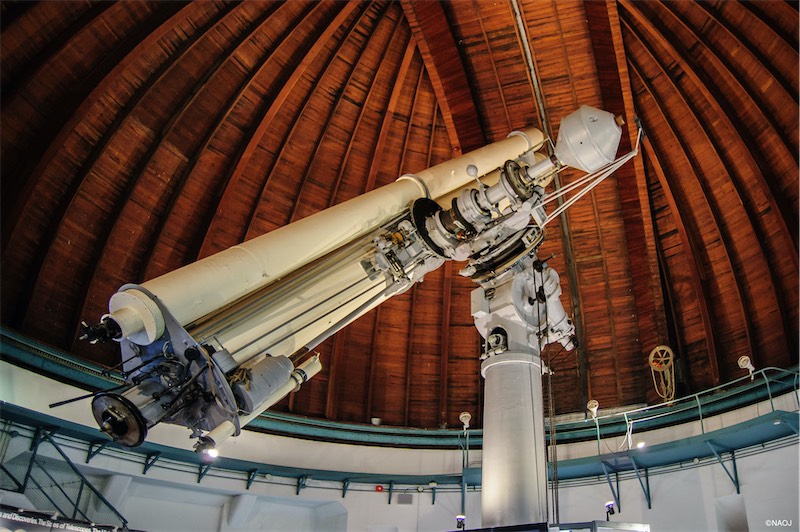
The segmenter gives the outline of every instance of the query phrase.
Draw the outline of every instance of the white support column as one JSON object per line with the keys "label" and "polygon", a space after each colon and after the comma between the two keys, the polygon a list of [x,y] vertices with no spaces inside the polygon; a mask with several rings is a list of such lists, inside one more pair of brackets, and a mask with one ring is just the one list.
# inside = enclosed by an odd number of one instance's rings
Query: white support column
{"label": "white support column", "polygon": [[548,513],[547,503],[548,469],[545,445],[544,402],[542,391],[542,362],[540,356],[540,343],[559,342],[568,350],[573,348],[574,327],[567,316],[559,299],[561,292],[558,276],[551,268],[539,264],[531,257],[520,260],[520,268],[511,279],[491,289],[477,288],[472,293],[472,314],[479,332],[488,342],[480,372],[485,379],[483,422],[483,452],[481,501],[483,527],[547,523]]}
{"label": "white support column", "polygon": [[547,522],[547,462],[545,454],[541,359],[531,352],[509,351],[486,359],[480,369],[485,379],[482,482],[482,527],[488,527]]}

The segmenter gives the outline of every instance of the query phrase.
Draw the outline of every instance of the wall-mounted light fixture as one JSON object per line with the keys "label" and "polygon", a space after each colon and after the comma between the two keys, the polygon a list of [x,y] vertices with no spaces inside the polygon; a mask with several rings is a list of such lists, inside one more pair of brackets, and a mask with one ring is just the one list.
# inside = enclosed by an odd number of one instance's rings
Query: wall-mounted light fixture
{"label": "wall-mounted light fixture", "polygon": [[588,402],[586,407],[589,411],[591,414],[592,418],[596,418],[597,416],[597,412],[599,408],[599,402],[593,399]]}
{"label": "wall-mounted light fixture", "polygon": [[754,374],[755,368],[752,363],[750,357],[745,355],[740,357],[737,362],[740,369],[748,369],[751,380],[754,380]]}

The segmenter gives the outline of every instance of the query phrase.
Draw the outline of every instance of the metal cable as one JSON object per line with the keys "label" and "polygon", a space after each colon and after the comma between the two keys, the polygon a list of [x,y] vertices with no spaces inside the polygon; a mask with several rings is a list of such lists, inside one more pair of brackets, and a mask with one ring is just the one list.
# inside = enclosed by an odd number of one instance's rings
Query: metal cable
{"label": "metal cable", "polygon": [[[550,430],[550,461],[552,465],[553,474],[551,491],[553,514],[553,519],[555,524],[560,523],[558,489],[558,475],[557,452],[556,427],[554,401],[554,394],[552,378],[553,374],[551,363],[552,363],[552,353],[548,352],[547,366],[548,368],[548,411]],[[544,296],[545,331],[547,335],[545,339],[549,336],[549,322],[547,297],[544,291],[544,277],[543,270],[539,270],[539,275],[540,283]]]}
{"label": "metal cable", "polygon": [[558,465],[557,450],[556,429],[554,401],[554,394],[552,378],[552,371],[548,373],[548,398],[549,408],[550,430],[550,441],[551,461],[553,474],[552,485],[553,511],[554,522],[557,524],[560,523],[559,508],[558,483]]}

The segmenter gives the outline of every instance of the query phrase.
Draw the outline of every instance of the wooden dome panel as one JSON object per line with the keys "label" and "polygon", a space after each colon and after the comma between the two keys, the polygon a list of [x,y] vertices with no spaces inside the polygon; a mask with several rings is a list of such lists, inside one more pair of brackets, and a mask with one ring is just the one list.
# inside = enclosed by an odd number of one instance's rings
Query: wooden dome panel
{"label": "wooden dome panel", "polygon": [[[103,314],[109,296],[123,283],[144,281],[438,163],[531,125],[556,133],[561,119],[582,104],[603,108],[628,119],[620,154],[635,144],[634,116],[640,117],[647,133],[637,157],[549,226],[539,254],[561,274],[564,307],[577,323],[581,346],[570,353],[555,345],[544,350],[556,413],[581,411],[590,397],[605,407],[657,401],[646,360],[653,346],[668,343],[676,352],[679,396],[740,376],[736,358],[748,354],[757,366],[789,366],[798,362],[798,5],[784,2],[568,2],[455,0],[451,2],[330,0],[281,2],[75,2],[3,3],[0,38],[2,214],[2,323],[37,340],[111,366],[119,358],[115,346],[91,347],[75,341],[78,322]],[[448,264],[319,346],[324,371],[275,408],[302,415],[362,423],[379,416],[385,424],[427,428],[459,426],[458,413],[470,410],[474,427],[481,424],[482,380],[479,374],[481,341],[470,316],[471,281],[458,275],[460,264]],[[579,172],[562,172],[562,185],[576,180]]]}

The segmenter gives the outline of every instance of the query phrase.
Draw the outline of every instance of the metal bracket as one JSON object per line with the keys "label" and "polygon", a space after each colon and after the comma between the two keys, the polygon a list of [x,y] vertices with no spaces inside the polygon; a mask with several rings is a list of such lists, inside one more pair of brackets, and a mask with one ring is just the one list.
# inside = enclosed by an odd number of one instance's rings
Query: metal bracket
{"label": "metal bracket", "polygon": [[435,505],[436,499],[436,486],[434,486],[431,488],[432,494],[432,500],[431,504],[434,505]]}
{"label": "metal bracket", "polygon": [[394,489],[394,481],[390,481],[389,484],[388,503],[389,504],[393,503],[392,502],[392,498]]}
{"label": "metal bracket", "polygon": [[248,471],[248,475],[247,479],[246,488],[247,489],[249,490],[255,479],[257,474],[258,474],[258,470],[256,469],[252,469]]}
{"label": "metal bracket", "polygon": [[651,500],[650,488],[649,483],[649,476],[647,468],[644,469],[645,482],[643,483],[641,474],[635,460],[633,456],[629,456],[638,480],[645,496],[648,505],[648,509],[652,509]]}
{"label": "metal bracket", "polygon": [[40,442],[45,431],[42,427],[37,427],[36,429],[29,448],[29,451],[34,452],[37,448]]}
{"label": "metal bracket", "polygon": [[730,450],[729,452],[731,456],[732,468],[732,472],[728,470],[721,457],[711,441],[707,439],[706,443],[734,485],[736,489],[736,493],[740,495],[740,487],[734,451]]}
{"label": "metal bracket", "polygon": [[[606,479],[611,491],[618,511],[621,512],[621,508],[619,494],[619,476],[617,471],[612,466],[608,464],[603,460],[601,460],[601,465],[605,474]],[[613,483],[612,484],[608,469],[610,468],[614,472],[615,476],[616,490]]]}
{"label": "metal bracket", "polygon": [[345,498],[345,496],[350,484],[350,480],[351,479],[347,478],[343,480],[342,485],[342,498]]}
{"label": "metal bracket", "polygon": [[44,439],[49,438],[49,434],[47,430],[42,427],[37,427],[33,437],[31,441],[30,448],[31,455],[23,481],[20,493],[25,493],[30,478],[34,463],[36,457],[41,443]]}
{"label": "metal bracket", "polygon": [[308,477],[308,475],[303,475],[299,477],[298,477],[297,481],[296,490],[296,495],[299,495],[300,491],[305,488],[306,488],[306,484]]}
{"label": "metal bracket", "polygon": [[143,474],[147,474],[148,470],[152,467],[161,456],[161,452],[155,452],[151,453],[148,453],[146,457],[143,470]]}
{"label": "metal bracket", "polygon": [[200,466],[199,464],[199,469],[197,483],[199,484],[205,475],[207,474],[211,467],[211,464],[204,464],[206,465],[201,464]]}
{"label": "metal bracket", "polygon": [[91,442],[89,444],[87,456],[85,463],[88,464],[92,458],[93,458],[103,450],[107,446],[113,441],[111,440],[104,440]]}
{"label": "metal bracket", "polygon": [[779,416],[779,420],[787,425],[793,430],[796,435],[800,434],[800,430],[798,427],[798,418],[797,414],[793,414],[783,415]]}

